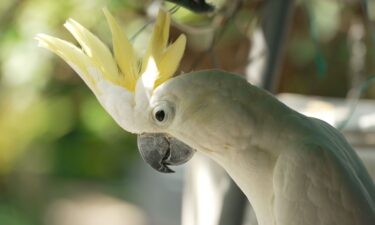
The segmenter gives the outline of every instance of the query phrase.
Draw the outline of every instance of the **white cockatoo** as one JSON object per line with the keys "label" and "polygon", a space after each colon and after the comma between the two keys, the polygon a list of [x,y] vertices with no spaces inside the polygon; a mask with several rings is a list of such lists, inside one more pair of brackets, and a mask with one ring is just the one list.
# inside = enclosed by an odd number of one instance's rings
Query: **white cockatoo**
{"label": "white cockatoo", "polygon": [[361,161],[343,136],[335,129],[323,121],[305,116],[289,108],[265,91],[250,84],[239,76],[222,71],[212,70],[189,73],[172,78],[182,57],[187,39],[182,34],[173,44],[168,45],[170,17],[168,13],[161,10],[158,15],[151,38],[143,59],[139,59],[124,32],[106,9],[105,14],[113,36],[114,58],[109,50],[98,38],[72,19],[68,20],[65,26],[79,42],[81,49],[72,44],[57,38],[42,34],[37,36],[40,45],[54,52],[66,61],[86,83],[106,110],[123,129],[139,135],[138,140],[139,149],[144,160],[160,172],[173,172],[168,166],[181,164],[190,159],[195,151],[205,154],[222,166],[236,182],[252,204],[259,224],[266,225],[375,225],[375,191],[374,184]]}

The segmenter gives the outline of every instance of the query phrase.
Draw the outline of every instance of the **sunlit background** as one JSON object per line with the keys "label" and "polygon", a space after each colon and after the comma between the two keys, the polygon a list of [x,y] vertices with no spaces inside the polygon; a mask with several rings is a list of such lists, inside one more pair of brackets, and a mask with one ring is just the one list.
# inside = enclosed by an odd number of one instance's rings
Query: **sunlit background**
{"label": "sunlit background", "polygon": [[[74,42],[69,33],[62,26],[67,18],[72,17],[88,28],[111,47],[111,36],[102,11],[106,6],[120,22],[141,53],[145,48],[152,26],[153,19],[162,1],[140,0],[69,0],[63,1],[41,0],[0,0],[0,225],[94,225],[98,224],[119,225],[175,225],[180,223],[181,211],[181,194],[183,187],[183,167],[177,169],[177,173],[173,175],[159,174],[141,161],[136,146],[136,136],[128,133],[119,128],[105,112],[86,86],[66,63],[56,56],[38,47],[34,38],[37,33],[46,33]],[[280,80],[276,91],[302,94],[345,98],[361,86],[360,97],[371,99],[375,98],[375,86],[367,85],[375,73],[375,3],[369,0],[367,11],[362,5],[362,0],[299,0],[296,4],[288,36],[284,48]],[[252,39],[257,26],[263,22],[262,0],[245,0],[242,7],[233,9],[230,0],[211,0],[216,7],[215,13],[199,15],[182,8],[177,9],[170,3],[162,5],[167,9],[172,9],[174,21],[171,35],[173,40],[182,32],[187,34],[188,46],[179,71],[187,72],[200,69],[216,67],[248,76],[253,76],[247,66],[263,54],[251,55]]]}

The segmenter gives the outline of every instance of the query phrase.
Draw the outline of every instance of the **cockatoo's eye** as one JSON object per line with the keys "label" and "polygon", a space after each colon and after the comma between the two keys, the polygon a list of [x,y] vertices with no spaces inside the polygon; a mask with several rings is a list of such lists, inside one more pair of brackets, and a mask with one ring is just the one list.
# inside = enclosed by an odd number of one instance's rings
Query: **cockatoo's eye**
{"label": "cockatoo's eye", "polygon": [[165,118],[165,114],[164,110],[160,110],[156,112],[155,115],[155,119],[159,121],[159,122],[163,122]]}
{"label": "cockatoo's eye", "polygon": [[174,108],[167,102],[162,102],[155,106],[152,112],[152,116],[154,121],[159,125],[165,126],[169,124],[172,119],[174,115]]}

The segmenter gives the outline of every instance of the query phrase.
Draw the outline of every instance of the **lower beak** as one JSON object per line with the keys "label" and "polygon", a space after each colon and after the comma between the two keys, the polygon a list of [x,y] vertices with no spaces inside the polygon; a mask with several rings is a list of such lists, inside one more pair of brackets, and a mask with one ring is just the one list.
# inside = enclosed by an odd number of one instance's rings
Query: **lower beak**
{"label": "lower beak", "polygon": [[168,135],[163,133],[146,133],[138,135],[137,142],[140,153],[144,161],[152,167],[158,171],[164,173],[173,173],[174,171],[167,166],[171,165],[173,166],[182,164],[186,162],[191,159],[195,151],[187,145],[179,140]]}

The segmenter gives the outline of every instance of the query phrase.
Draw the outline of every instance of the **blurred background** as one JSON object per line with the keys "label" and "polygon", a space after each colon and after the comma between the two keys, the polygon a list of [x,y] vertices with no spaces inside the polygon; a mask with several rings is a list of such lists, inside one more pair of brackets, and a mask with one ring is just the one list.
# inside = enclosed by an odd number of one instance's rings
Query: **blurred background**
{"label": "blurred background", "polygon": [[[177,172],[172,175],[159,174],[141,161],[136,145],[136,136],[121,130],[104,111],[86,86],[66,63],[56,56],[38,47],[34,38],[37,33],[46,33],[77,43],[62,26],[67,18],[73,18],[89,29],[111,47],[111,36],[102,11],[102,7],[107,7],[122,25],[140,53],[145,50],[158,7],[164,7],[173,13],[173,27],[171,31],[171,41],[181,33],[186,33],[188,40],[187,49],[178,73],[210,68],[219,68],[241,74],[256,82],[258,70],[254,68],[266,53],[260,50],[256,40],[258,27],[267,19],[272,20],[272,15],[263,13],[266,0],[247,0],[243,1],[215,0],[206,1],[215,6],[214,12],[200,14],[164,1],[138,0],[69,0],[63,1],[41,0],[0,0],[0,225],[76,225],[102,224],[119,225],[174,225],[180,223],[184,167],[176,168]],[[375,72],[375,2],[363,0],[301,0],[294,2],[289,25],[281,28],[288,32],[282,46],[277,82],[273,87],[273,92],[343,98],[375,98],[375,85],[371,85]]]}

